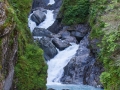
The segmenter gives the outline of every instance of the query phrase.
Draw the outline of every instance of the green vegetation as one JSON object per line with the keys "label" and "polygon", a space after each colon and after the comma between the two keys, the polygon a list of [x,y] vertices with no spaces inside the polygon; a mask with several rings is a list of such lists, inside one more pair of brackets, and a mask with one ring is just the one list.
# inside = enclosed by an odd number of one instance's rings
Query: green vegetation
{"label": "green vegetation", "polygon": [[46,90],[46,85],[47,69],[47,65],[46,65],[42,56],[42,50],[35,44],[34,43],[32,39],[32,36],[29,29],[27,25],[28,24],[27,19],[31,6],[32,0],[8,0],[8,2],[6,2],[6,8],[7,18],[2,28],[4,31],[4,28],[11,26],[15,26],[16,27],[12,27],[12,30],[10,38],[11,38],[9,44],[11,47],[12,49],[13,39],[16,35],[18,38],[18,59],[17,63],[15,67],[15,77],[14,82],[17,86],[17,90],[36,90],[40,89],[42,90]]}
{"label": "green vegetation", "polygon": [[98,53],[98,60],[103,63],[103,64],[105,71],[101,74],[100,79],[105,89],[106,90],[120,90],[120,8],[120,0],[73,0],[63,0],[63,4],[62,6],[59,14],[58,17],[62,17],[62,23],[66,25],[73,25],[81,23],[86,23],[84,22],[88,21],[91,27],[90,37],[91,41],[93,39],[98,39],[99,41],[98,45],[100,49],[100,53]]}
{"label": "green vegetation", "polygon": [[26,47],[25,54],[21,56],[20,57],[18,63],[15,68],[15,71],[17,77],[18,77],[17,81],[18,80],[17,84],[18,88],[18,90],[36,90],[40,89],[42,90],[46,90],[45,87],[46,82],[45,79],[47,77],[46,75],[46,71],[47,67],[44,62],[44,60],[42,56],[42,50],[38,47],[37,46],[28,44],[27,46],[26,44]]}
{"label": "green vegetation", "polygon": [[101,41],[98,44],[98,45],[100,48],[100,52],[98,56],[98,60],[99,60],[103,63],[105,70],[101,75],[100,78],[103,85],[105,89],[106,90],[120,90],[120,8],[120,4],[119,0],[93,0],[95,1],[91,1],[90,13],[89,17],[89,21],[91,28],[91,39],[96,39],[96,38]]}
{"label": "green vegetation", "polygon": [[75,24],[84,23],[86,22],[88,18],[87,19],[89,12],[89,0],[63,0],[63,4],[61,10],[60,9],[60,14],[64,15],[63,16],[62,23],[66,25],[71,25]]}

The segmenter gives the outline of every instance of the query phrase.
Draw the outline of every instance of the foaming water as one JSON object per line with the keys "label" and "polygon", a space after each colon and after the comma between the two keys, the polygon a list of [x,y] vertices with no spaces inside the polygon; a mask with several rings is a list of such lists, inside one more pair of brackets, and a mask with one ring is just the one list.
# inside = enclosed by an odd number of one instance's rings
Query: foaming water
{"label": "foaming water", "polygon": [[53,16],[53,10],[47,10],[46,18],[43,22],[38,25],[39,28],[43,28],[47,29],[49,27],[53,24],[55,20]]}
{"label": "foaming water", "polygon": [[30,14],[28,18],[28,25],[30,29],[30,30],[32,33],[35,27],[36,27],[36,23],[30,19],[32,14]]}
{"label": "foaming water", "polygon": [[61,78],[64,71],[63,69],[67,64],[70,60],[75,54],[79,46],[80,45],[74,44],[73,44],[64,50],[59,52],[54,58],[47,62],[48,66],[48,72],[47,85],[56,84],[60,84],[60,78]]}
{"label": "foaming water", "polygon": [[49,5],[51,5],[55,3],[55,1],[53,0],[49,0],[48,6]]}
{"label": "foaming water", "polygon": [[32,33],[32,31],[33,31],[35,27],[41,28],[45,28],[46,29],[51,26],[54,22],[55,20],[53,16],[54,14],[53,15],[53,10],[47,10],[47,13],[45,13],[46,17],[46,19],[41,23],[37,26],[36,27],[36,23],[30,19],[32,14],[29,15],[28,21],[28,25]]}

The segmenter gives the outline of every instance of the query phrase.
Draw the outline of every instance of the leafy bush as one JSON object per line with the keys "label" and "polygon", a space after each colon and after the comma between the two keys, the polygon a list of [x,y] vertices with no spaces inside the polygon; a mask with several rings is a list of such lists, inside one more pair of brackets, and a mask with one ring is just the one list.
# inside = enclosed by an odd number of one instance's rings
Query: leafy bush
{"label": "leafy bush", "polygon": [[20,57],[20,58],[15,68],[16,77],[18,82],[17,83],[18,90],[36,90],[40,89],[45,90],[46,86],[45,88],[46,81],[47,80],[45,80],[47,76],[46,77],[47,73],[47,67],[44,61],[42,54],[42,50],[38,47],[37,46],[28,44],[26,47],[25,54],[21,56]]}
{"label": "leafy bush", "polygon": [[[106,71],[101,74],[100,79],[103,85],[105,90],[120,90],[120,68],[119,64],[120,58],[119,59],[120,53],[119,55],[120,49],[120,43],[119,45],[120,39],[120,25],[115,24],[117,21],[117,24],[120,20],[119,17],[116,21],[116,17],[118,13],[119,9],[119,5],[120,3],[115,0],[116,1],[110,0],[94,0],[91,4],[89,16],[89,21],[91,28],[91,33],[90,35],[91,39],[97,39],[99,40],[99,44],[98,45],[100,49],[99,55],[98,56],[98,60],[103,63],[103,65],[105,70]],[[110,7],[111,3],[113,5],[112,8]],[[114,8],[117,7],[118,7],[118,8]],[[115,63],[117,62],[118,64]],[[119,14],[120,16],[120,13]]]}
{"label": "leafy bush", "polygon": [[[16,25],[14,29],[15,30],[18,37],[18,59],[17,63],[15,67],[15,77],[14,84],[17,85],[17,90],[36,90],[40,89],[42,90],[46,90],[46,84],[47,66],[44,61],[42,54],[43,53],[41,49],[35,45],[33,41],[32,36],[28,27],[28,18],[27,18],[31,7],[32,1],[33,0],[7,0],[9,4],[8,11],[9,16],[8,14],[7,16],[8,18],[6,23],[9,23],[10,21],[10,20],[14,20],[14,23],[16,23]],[[13,14],[10,12],[14,12]],[[13,23],[12,21],[11,24]],[[12,16],[12,19],[11,18]]]}
{"label": "leafy bush", "polygon": [[63,4],[61,9],[60,12],[61,13],[63,14],[63,18],[62,22],[67,25],[69,25],[81,23],[85,23],[86,22],[88,18],[87,19],[89,12],[89,0],[73,0],[75,1],[71,0],[63,0]]}

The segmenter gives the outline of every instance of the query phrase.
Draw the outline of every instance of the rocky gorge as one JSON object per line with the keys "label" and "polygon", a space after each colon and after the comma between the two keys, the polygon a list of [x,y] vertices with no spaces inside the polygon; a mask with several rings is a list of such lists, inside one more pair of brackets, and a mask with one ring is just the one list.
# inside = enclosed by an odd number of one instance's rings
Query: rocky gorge
{"label": "rocky gorge", "polygon": [[[30,19],[36,23],[36,25],[38,25],[42,22],[37,23],[39,22],[37,21],[42,21],[42,19],[46,20],[45,17],[46,12],[47,14],[47,9],[54,10],[53,13],[54,14],[53,16],[55,20],[55,21],[50,27],[46,28],[47,27],[43,28],[38,26],[36,27],[35,25],[33,30],[31,30],[34,39],[43,50],[44,52],[44,57],[46,61],[48,61],[55,57],[58,53],[60,51],[64,50],[73,44],[70,43],[75,43],[79,45],[79,47],[75,55],[75,56],[72,57],[68,63],[64,68],[64,72],[60,80],[61,83],[66,84],[74,84],[81,85],[79,84],[90,85],[96,87],[103,87],[101,83],[100,84],[100,79],[99,77],[100,75],[104,70],[101,64],[98,62],[97,61],[93,51],[90,47],[91,45],[89,37],[90,29],[90,28],[89,24],[85,23],[86,24],[80,24],[69,26],[63,25],[61,22],[62,18],[58,17],[59,12],[62,0],[58,1],[56,0],[54,4],[48,7],[44,4],[43,6],[39,5],[38,7],[33,7],[37,5],[33,5],[32,10],[35,10],[31,16]],[[45,0],[44,3],[47,3]],[[53,7],[56,6],[55,8]],[[38,14],[39,12],[39,16]],[[59,8],[56,8],[57,7]],[[54,13],[55,12],[57,13]],[[44,21],[43,22],[44,24]]]}
{"label": "rocky gorge", "polygon": [[[0,3],[0,56],[0,90],[54,90],[100,90],[104,88],[106,90],[120,90],[120,59],[119,55],[120,50],[119,46],[120,38],[120,20],[119,16],[120,16],[119,10],[120,2],[119,0],[74,0],[23,0],[19,1],[13,0],[1,0]],[[27,3],[27,5],[24,4]]]}

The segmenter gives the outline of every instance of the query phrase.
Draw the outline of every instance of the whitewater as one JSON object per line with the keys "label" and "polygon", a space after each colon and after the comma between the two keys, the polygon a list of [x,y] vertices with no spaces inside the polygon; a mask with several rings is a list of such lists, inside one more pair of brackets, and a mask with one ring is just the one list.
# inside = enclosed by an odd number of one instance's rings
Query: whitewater
{"label": "whitewater", "polygon": [[[72,57],[74,57],[79,46],[80,45],[78,45],[74,43],[72,43],[71,46],[70,46],[64,50],[62,51],[58,51],[58,54],[52,59],[47,62],[48,67],[47,74],[48,72],[47,83],[47,88],[53,88],[53,90],[100,90],[102,89],[91,87],[93,86],[81,85],[66,84],[62,84],[60,81],[61,76],[62,77],[64,70],[64,68],[68,63]],[[53,10],[47,10],[47,13],[45,13],[46,15],[46,19],[41,23],[37,26],[36,27],[36,23],[31,20],[30,18],[32,14],[29,15],[28,20],[28,25],[32,33],[32,31],[33,31],[35,27],[41,28],[45,28],[46,29],[51,26],[54,22],[55,21],[54,17]],[[55,2],[54,0],[50,0],[48,4],[48,5],[56,3]],[[39,39],[42,37],[33,37],[35,38],[39,38]]]}

